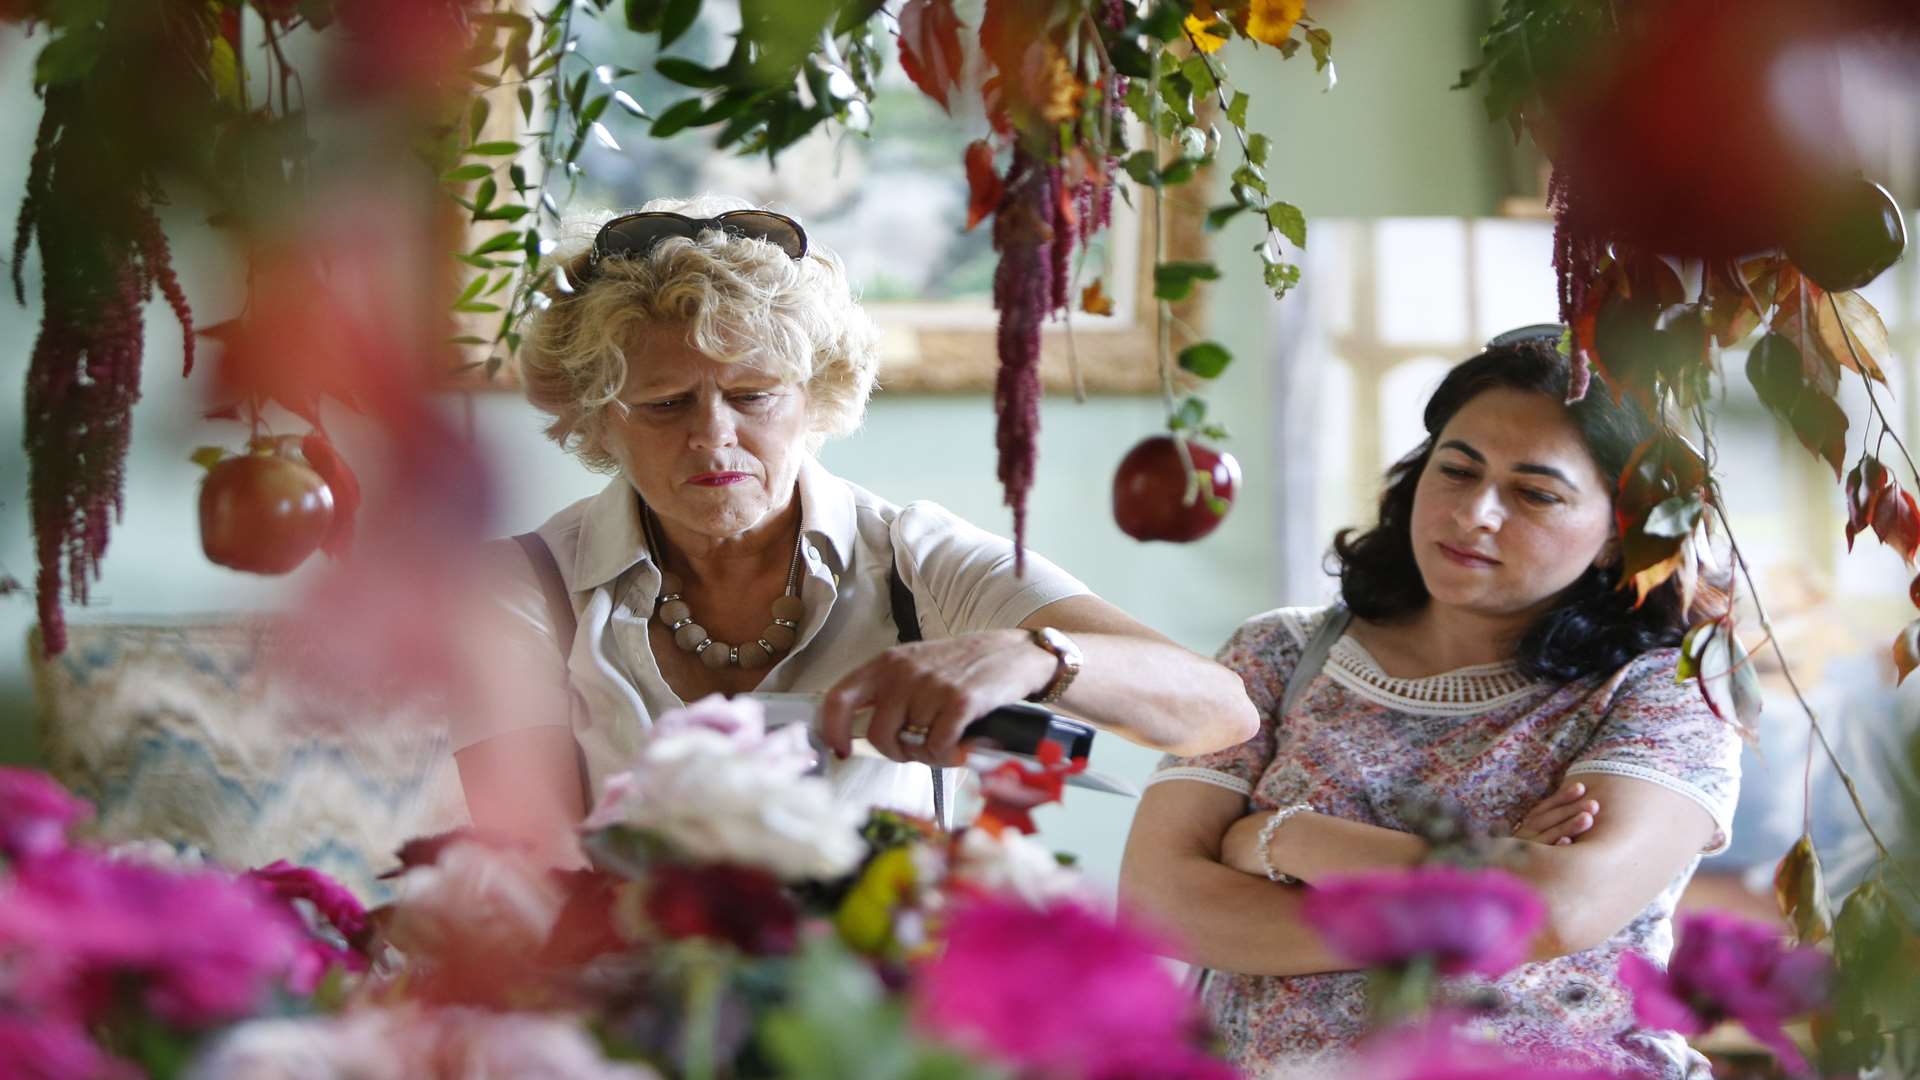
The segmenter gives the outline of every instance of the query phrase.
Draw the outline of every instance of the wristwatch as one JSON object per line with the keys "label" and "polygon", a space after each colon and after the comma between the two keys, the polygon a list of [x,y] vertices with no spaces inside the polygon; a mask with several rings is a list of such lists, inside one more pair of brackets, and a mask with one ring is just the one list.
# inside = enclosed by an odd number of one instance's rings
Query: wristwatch
{"label": "wristwatch", "polygon": [[1056,657],[1056,670],[1050,681],[1040,690],[1028,696],[1026,700],[1041,704],[1050,704],[1057,701],[1064,695],[1082,667],[1082,653],[1076,644],[1064,633],[1052,627],[1040,627],[1029,630],[1033,644]]}

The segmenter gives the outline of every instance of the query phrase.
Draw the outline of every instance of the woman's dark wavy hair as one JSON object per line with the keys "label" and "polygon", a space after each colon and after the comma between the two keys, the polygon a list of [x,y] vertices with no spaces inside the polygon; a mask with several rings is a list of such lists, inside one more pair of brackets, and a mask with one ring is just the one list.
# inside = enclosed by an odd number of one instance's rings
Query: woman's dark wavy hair
{"label": "woman's dark wavy hair", "polygon": [[[1503,388],[1538,394],[1544,407],[1565,407],[1602,475],[1611,480],[1622,474],[1635,448],[1658,430],[1649,415],[1630,397],[1617,402],[1597,372],[1581,400],[1564,406],[1572,373],[1550,336],[1545,335],[1492,344],[1486,351],[1454,367],[1428,401],[1423,417],[1428,439],[1389,469],[1376,527],[1366,531],[1343,529],[1335,539],[1329,563],[1339,576],[1344,603],[1356,615],[1371,620],[1388,620],[1420,610],[1430,598],[1413,555],[1411,524],[1415,490],[1441,432],[1461,408],[1484,391]],[[1515,658],[1522,672],[1533,678],[1561,682],[1615,670],[1651,649],[1679,644],[1692,620],[1724,612],[1726,594],[1703,580],[1697,591],[1693,611],[1683,610],[1678,582],[1671,579],[1653,591],[1636,610],[1632,591],[1619,589],[1619,569],[1593,567],[1567,588],[1556,606],[1538,619],[1524,634]]]}

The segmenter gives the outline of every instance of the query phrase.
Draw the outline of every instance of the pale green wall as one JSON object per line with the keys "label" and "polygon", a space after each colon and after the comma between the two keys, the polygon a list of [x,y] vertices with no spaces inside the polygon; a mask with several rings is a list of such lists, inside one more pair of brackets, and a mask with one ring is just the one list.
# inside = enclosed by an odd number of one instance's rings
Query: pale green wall
{"label": "pale green wall", "polygon": [[[1476,99],[1446,89],[1471,58],[1481,16],[1479,0],[1332,0],[1316,10],[1335,34],[1341,84],[1327,95],[1304,57],[1282,68],[1273,53],[1230,55],[1230,65],[1255,93],[1253,124],[1275,137],[1274,187],[1313,216],[1485,213],[1495,205],[1501,158],[1497,132],[1482,121]],[[1243,226],[1220,244],[1227,277],[1212,292],[1213,333],[1241,359],[1209,394],[1216,414],[1231,426],[1249,482],[1236,510],[1214,537],[1193,546],[1137,545],[1118,533],[1108,511],[1110,471],[1129,445],[1158,427],[1160,406],[1151,399],[1050,400],[1045,407],[1039,476],[1033,494],[1030,541],[1127,611],[1191,647],[1211,651],[1244,616],[1290,599],[1276,595],[1267,535],[1276,510],[1263,483],[1270,454],[1270,373],[1262,361],[1272,303],[1241,256],[1257,237]],[[126,520],[116,532],[92,614],[97,617],[224,610],[273,604],[289,586],[214,569],[199,555],[194,505],[198,469],[185,460],[193,445],[233,440],[232,428],[198,422],[202,373],[188,385],[177,376],[178,333],[163,304],[149,310],[146,397],[137,411]],[[991,411],[982,396],[924,397],[882,395],[875,402],[862,433],[829,447],[822,456],[834,471],[896,501],[929,497],[998,532],[1010,528],[994,478]],[[477,430],[509,469],[500,530],[523,530],[601,483],[541,441],[532,412],[516,399],[492,394],[476,401]],[[38,312],[0,302],[0,353],[10,358],[0,411],[0,567],[30,584],[32,572],[19,392]],[[34,41],[0,41],[0,205],[10,214],[22,187],[38,108],[26,90]],[[0,601],[0,761],[30,755],[34,724],[23,642],[33,616],[30,597]],[[1110,880],[1130,813],[1129,804],[1108,796],[1080,795],[1042,821],[1051,844],[1081,853],[1092,873]],[[187,238],[179,244],[183,275],[204,323],[227,317],[233,301],[207,295],[211,251]],[[1103,770],[1144,777],[1154,755],[1113,740],[1095,756]]]}

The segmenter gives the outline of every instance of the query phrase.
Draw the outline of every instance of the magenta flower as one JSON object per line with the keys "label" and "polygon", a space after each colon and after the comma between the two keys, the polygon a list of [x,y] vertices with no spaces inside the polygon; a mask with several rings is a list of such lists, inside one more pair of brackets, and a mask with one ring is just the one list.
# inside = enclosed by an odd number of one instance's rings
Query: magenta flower
{"label": "magenta flower", "polygon": [[1304,894],[1303,915],[1334,951],[1352,963],[1371,968],[1401,968],[1424,956],[1442,976],[1475,973],[1496,978],[1525,960],[1531,940],[1546,915],[1543,904],[1525,884],[1506,872],[1433,866],[1401,871],[1367,873],[1329,880]]}
{"label": "magenta flower", "polygon": [[316,870],[279,860],[247,872],[244,877],[262,886],[289,908],[308,930],[309,936],[289,973],[288,987],[298,994],[311,993],[335,966],[352,971],[365,971],[369,964],[356,945],[367,928],[367,913],[357,898],[337,881]]}
{"label": "magenta flower", "polygon": [[1233,1076],[1232,1071],[1192,1049],[1201,1030],[1193,998],[1160,960],[1160,941],[1072,900],[1059,900],[1039,909],[1019,901],[988,898],[963,904],[954,911],[945,929],[945,950],[917,973],[917,1020],[925,1030],[949,1041],[1047,1075],[1118,1080],[1140,1076],[1209,1078]]}
{"label": "magenta flower", "polygon": [[1770,925],[1719,912],[1683,914],[1678,921],[1678,940],[1666,969],[1639,953],[1622,954],[1617,977],[1633,993],[1636,1018],[1649,1027],[1692,1035],[1702,1033],[1726,1019],[1739,1020],[1757,1040],[1768,1046],[1791,1071],[1806,1073],[1807,1063],[1782,1028],[1783,1021],[1811,1010],[1825,1000],[1832,978],[1830,957],[1818,950],[1805,947],[1785,948],[1780,931]]}
{"label": "magenta flower", "polygon": [[111,1058],[77,1025],[45,1018],[0,1013],[0,1072],[20,1080],[133,1080],[141,1073],[126,1062]]}
{"label": "magenta flower", "polygon": [[16,876],[0,885],[0,949],[10,954],[16,995],[34,1009],[83,1021],[96,1019],[126,992],[165,1022],[199,1028],[248,1014],[295,961],[303,936],[298,922],[256,884],[216,873],[181,873],[130,862],[114,862],[73,849],[21,865]]}
{"label": "magenta flower", "polygon": [[92,815],[92,806],[73,796],[54,779],[42,772],[12,767],[0,767],[0,856],[16,861],[40,857],[65,849],[70,827]]}

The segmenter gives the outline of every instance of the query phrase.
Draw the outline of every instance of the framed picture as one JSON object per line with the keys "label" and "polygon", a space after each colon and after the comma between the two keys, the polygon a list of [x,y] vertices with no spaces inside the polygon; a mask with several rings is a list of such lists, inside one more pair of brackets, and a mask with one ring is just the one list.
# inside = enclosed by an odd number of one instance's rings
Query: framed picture
{"label": "framed picture", "polygon": [[[966,232],[967,193],[962,164],[964,148],[987,125],[978,101],[957,100],[951,117],[913,87],[895,63],[889,63],[876,89],[870,136],[821,128],[782,153],[777,164],[713,148],[711,128],[691,129],[669,139],[652,139],[648,121],[614,109],[602,115],[614,146],[590,144],[570,206],[579,211],[634,208],[654,198],[702,193],[736,196],[799,218],[813,239],[841,256],[857,294],[883,331],[880,389],[885,393],[975,393],[991,391],[998,362],[991,290],[997,255],[991,247],[991,221]],[[1152,300],[1154,192],[1137,188],[1114,198],[1113,224],[1076,258],[1070,317],[1049,324],[1043,334],[1042,379],[1050,392],[1158,393],[1156,304]],[[1167,259],[1204,259],[1203,210],[1169,202],[1162,225]],[[682,50],[707,63],[722,56],[736,27],[721,25],[729,13],[716,9],[689,31]],[[695,93],[647,70],[620,82],[654,115]],[[581,44],[587,56],[643,56],[648,44],[617,27],[595,25]],[[1202,287],[1173,308],[1172,341],[1175,350],[1204,335]],[[1114,314],[1100,317],[1079,311],[1079,290],[1098,279]],[[510,362],[484,386],[517,389]]]}

